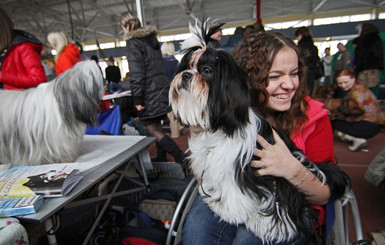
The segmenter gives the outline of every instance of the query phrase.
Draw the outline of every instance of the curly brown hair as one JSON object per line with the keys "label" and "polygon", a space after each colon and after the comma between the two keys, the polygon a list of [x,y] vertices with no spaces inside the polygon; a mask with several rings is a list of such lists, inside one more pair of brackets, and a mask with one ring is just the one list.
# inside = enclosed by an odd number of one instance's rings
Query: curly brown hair
{"label": "curly brown hair", "polygon": [[[280,33],[274,32],[266,32],[264,33],[251,33],[248,37],[243,39],[232,51],[233,56],[242,69],[247,72],[250,82],[251,105],[253,109],[267,118],[271,124],[281,131],[288,135],[292,135],[298,124],[303,125],[308,119],[305,113],[307,108],[308,104],[304,99],[306,95],[306,67],[303,62],[301,56],[301,52],[291,39]],[[298,67],[299,85],[295,94],[291,102],[291,106],[289,110],[284,112],[273,111],[266,107],[269,97],[269,95],[266,89],[269,83],[269,71],[278,52],[285,47],[293,48],[298,56]]]}

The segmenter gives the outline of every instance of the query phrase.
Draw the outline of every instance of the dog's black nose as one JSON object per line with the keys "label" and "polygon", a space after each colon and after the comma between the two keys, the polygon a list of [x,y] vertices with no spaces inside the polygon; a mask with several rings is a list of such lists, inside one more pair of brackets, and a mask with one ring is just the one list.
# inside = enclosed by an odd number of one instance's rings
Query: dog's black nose
{"label": "dog's black nose", "polygon": [[189,83],[192,77],[192,74],[188,72],[184,72],[182,76],[182,78],[181,87],[187,90],[188,90],[189,86]]}

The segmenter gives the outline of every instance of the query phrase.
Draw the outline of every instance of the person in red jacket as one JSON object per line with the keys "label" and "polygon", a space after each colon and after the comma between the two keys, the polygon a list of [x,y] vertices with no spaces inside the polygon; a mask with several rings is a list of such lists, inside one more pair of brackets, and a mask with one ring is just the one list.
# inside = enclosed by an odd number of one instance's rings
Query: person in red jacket
{"label": "person in red jacket", "polygon": [[57,53],[56,60],[56,64],[55,69],[58,76],[65,71],[70,68],[78,62],[82,60],[80,51],[73,43],[68,41],[66,34],[62,31],[53,31],[48,34],[47,38],[49,43],[50,43],[51,47],[55,49]]}
{"label": "person in red jacket", "polygon": [[3,88],[9,90],[22,90],[37,86],[42,83],[47,81],[41,59],[42,43],[35,37],[31,34],[20,30],[14,30],[13,22],[5,12],[4,10],[0,9],[0,27],[1,31],[0,40],[0,81],[3,85]]}

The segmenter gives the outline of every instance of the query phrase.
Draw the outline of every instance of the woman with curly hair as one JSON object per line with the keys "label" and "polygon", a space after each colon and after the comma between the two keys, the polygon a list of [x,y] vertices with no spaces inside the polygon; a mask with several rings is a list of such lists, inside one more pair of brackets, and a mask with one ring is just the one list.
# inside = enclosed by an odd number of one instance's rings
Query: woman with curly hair
{"label": "woman with curly hair", "polygon": [[[253,109],[264,116],[273,126],[290,137],[299,149],[300,148],[309,159],[318,164],[333,164],[335,161],[333,141],[333,133],[327,110],[325,109],[323,104],[310,98],[307,94],[308,89],[306,80],[307,68],[304,63],[301,51],[289,37],[279,33],[263,33],[259,34],[252,34],[241,42],[233,51],[232,54],[239,65],[247,72],[250,82],[250,87],[251,101]],[[317,210],[318,218],[318,225],[323,224],[325,215],[323,206],[313,206]]]}
{"label": "woman with curly hair", "polygon": [[[306,68],[301,58],[300,52],[298,48],[291,39],[279,33],[263,33],[261,34],[253,34],[239,44],[233,52],[234,57],[238,63],[248,74],[250,81],[250,90],[252,101],[252,107],[258,112],[267,118],[268,121],[279,130],[287,134],[299,148],[303,150],[305,154],[309,159],[318,164],[323,163],[328,163],[330,164],[334,162],[333,138],[332,128],[328,116],[328,111],[324,108],[323,104],[312,99],[306,94]],[[291,60],[291,55],[297,58]]]}
{"label": "woman with curly hair", "polygon": [[[323,104],[313,100],[306,94],[306,68],[301,59],[300,51],[291,39],[279,33],[252,33],[238,44],[232,53],[239,66],[247,72],[250,82],[251,104],[254,110],[266,118],[277,129],[290,136],[293,141],[305,154],[311,160],[319,164],[330,164],[334,162],[333,135],[328,113]],[[200,196],[194,202],[187,216],[183,227],[182,238],[183,244],[263,244],[263,242],[241,224],[235,225],[225,222],[213,214]],[[254,154],[264,160],[263,168],[258,170],[259,175],[270,175],[283,177],[290,181],[288,176],[302,177],[304,174],[299,165],[290,161],[284,147],[278,143],[271,145],[266,143],[262,144],[258,136],[262,150],[255,149]],[[308,180],[301,183],[300,190],[307,194],[309,203],[316,205],[325,205],[333,193],[333,180],[328,179],[328,185],[323,185],[314,181],[314,177],[304,178]],[[298,236],[291,241],[275,243],[276,245],[293,244],[308,244],[309,237]],[[322,224],[325,214],[322,206],[314,206],[318,219],[318,224]]]}

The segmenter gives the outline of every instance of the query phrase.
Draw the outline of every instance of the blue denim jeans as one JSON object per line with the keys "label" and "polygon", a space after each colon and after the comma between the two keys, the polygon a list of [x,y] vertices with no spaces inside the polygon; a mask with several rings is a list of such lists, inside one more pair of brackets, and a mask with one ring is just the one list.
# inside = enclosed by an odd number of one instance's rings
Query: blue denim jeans
{"label": "blue denim jeans", "polygon": [[110,94],[112,94],[116,92],[120,92],[122,90],[120,84],[118,83],[113,82],[109,82],[108,86],[108,90]]}
{"label": "blue denim jeans", "polygon": [[[229,244],[238,245],[261,245],[263,244],[262,240],[246,229],[245,225],[233,225],[220,220],[208,207],[204,202],[203,197],[198,194],[198,195],[194,201],[190,210],[186,217],[182,233],[182,242],[179,244],[188,245],[194,245],[198,244],[203,245],[225,245]],[[293,239],[293,241],[287,242],[275,243],[275,245],[298,245],[307,244],[307,239],[303,237]]]}

